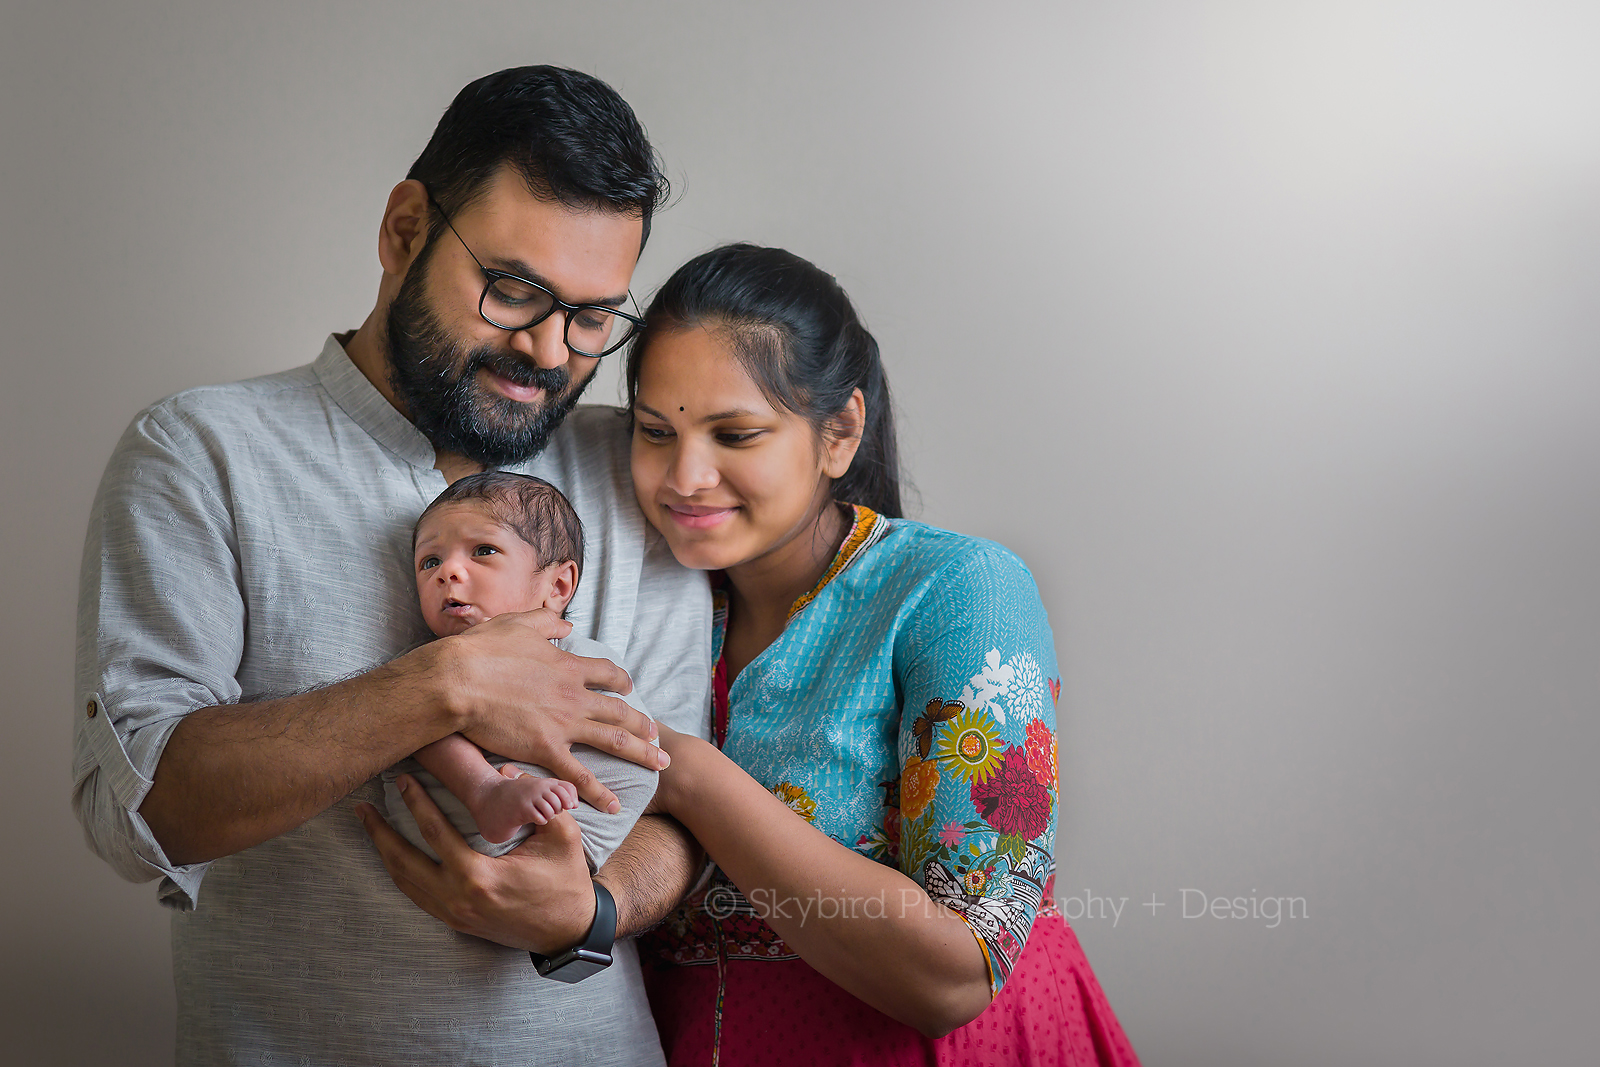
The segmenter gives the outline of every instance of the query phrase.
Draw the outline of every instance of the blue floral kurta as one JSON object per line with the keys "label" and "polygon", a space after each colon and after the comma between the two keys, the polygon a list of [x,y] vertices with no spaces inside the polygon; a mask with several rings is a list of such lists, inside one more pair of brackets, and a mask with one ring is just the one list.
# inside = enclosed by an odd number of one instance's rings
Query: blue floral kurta
{"label": "blue floral kurta", "polygon": [[[905,520],[889,520],[858,506],[849,536],[816,590],[796,602],[784,633],[736,677],[718,714],[718,739],[728,755],[822,832],[878,861],[895,866],[968,921],[984,950],[997,993],[1015,964],[1039,908],[1051,906],[1057,762],[1054,716],[1059,680],[1051,633],[1033,578],[1017,557],[998,545]],[[657,946],[674,963],[708,963],[722,959],[793,959],[793,954],[720,872],[656,933]],[[719,663],[725,613],[719,611],[712,657]]]}

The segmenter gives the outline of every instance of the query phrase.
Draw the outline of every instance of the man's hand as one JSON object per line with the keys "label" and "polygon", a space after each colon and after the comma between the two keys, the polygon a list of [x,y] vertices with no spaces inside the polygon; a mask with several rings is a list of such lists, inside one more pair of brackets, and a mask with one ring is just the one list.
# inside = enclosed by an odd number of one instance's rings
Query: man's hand
{"label": "man's hand", "polygon": [[442,859],[438,864],[403,839],[370,804],[356,808],[363,827],[374,842],[393,881],[419,907],[454,930],[510,947],[552,956],[582,941],[595,919],[595,898],[577,824],[568,814],[559,814],[521,845],[500,857],[487,857],[472,850],[415,780],[404,774],[397,780],[401,793],[427,843]]}
{"label": "man's hand", "polygon": [[578,657],[554,646],[550,640],[570,633],[571,625],[547,610],[499,615],[443,642],[449,668],[449,699],[463,721],[459,731],[484,749],[547,768],[553,776],[576,785],[580,795],[597,809],[613,813],[621,809],[617,797],[571,754],[571,745],[582,743],[656,771],[665,767],[670,759],[650,742],[657,735],[654,722],[621,700],[594,690],[629,693],[633,685],[625,670],[607,660]]}

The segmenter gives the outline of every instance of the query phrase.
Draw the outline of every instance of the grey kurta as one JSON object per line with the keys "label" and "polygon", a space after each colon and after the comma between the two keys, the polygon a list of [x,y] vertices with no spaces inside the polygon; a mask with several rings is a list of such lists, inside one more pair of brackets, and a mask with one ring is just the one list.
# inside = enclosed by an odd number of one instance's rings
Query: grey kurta
{"label": "grey kurta", "polygon": [[[379,664],[429,636],[415,604],[409,536],[415,517],[445,486],[427,440],[386,402],[331,337],[314,364],[242,383],[191,390],[156,404],[134,419],[109,463],[91,515],[80,594],[73,804],[93,849],[130,880],[161,879],[159,897],[172,907],[179,1064],[656,1063],[661,1057],[630,946],[621,945],[613,968],[573,987],[537,978],[526,954],[455,933],[419,910],[393,886],[351,810],[361,800],[383,806],[377,778],[292,832],[211,864],[170,865],[137,812],[171,730],[193,708],[294,692]],[[627,423],[611,408],[574,410],[542,455],[517,469],[549,479],[571,499],[586,528],[586,574],[568,615],[576,632],[616,648],[652,714],[675,728],[707,735],[710,606],[703,576],[681,568],[639,514],[629,485]]]}

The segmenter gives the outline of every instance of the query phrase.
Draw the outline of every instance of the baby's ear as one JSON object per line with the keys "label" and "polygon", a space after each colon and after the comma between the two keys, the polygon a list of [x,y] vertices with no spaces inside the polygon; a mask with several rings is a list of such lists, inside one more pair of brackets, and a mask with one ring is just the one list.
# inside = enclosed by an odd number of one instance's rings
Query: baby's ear
{"label": "baby's ear", "polygon": [[565,611],[574,596],[578,580],[578,570],[576,562],[568,559],[545,568],[550,577],[549,591],[545,602],[542,606],[553,611],[558,615]]}

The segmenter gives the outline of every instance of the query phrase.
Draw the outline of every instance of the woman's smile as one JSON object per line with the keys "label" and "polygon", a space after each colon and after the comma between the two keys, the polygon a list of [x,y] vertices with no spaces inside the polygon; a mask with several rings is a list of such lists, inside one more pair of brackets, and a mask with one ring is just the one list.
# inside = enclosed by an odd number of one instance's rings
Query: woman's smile
{"label": "woman's smile", "polygon": [[689,529],[704,530],[713,528],[732,518],[738,509],[734,507],[718,507],[683,504],[667,504],[662,506],[672,520]]}

